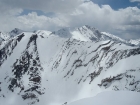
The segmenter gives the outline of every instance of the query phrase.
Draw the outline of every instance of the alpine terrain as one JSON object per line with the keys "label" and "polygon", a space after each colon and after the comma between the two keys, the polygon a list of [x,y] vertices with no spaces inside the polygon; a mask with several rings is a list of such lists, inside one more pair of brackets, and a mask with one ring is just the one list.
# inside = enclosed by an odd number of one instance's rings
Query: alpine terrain
{"label": "alpine terrain", "polygon": [[[128,105],[127,103],[133,103],[131,105],[140,105],[139,96],[140,98],[140,44],[140,40],[126,40],[113,35],[106,32],[101,32],[95,28],[86,25],[81,27],[73,29],[69,28],[64,28],[57,31],[52,32],[44,30],[38,30],[33,32],[29,32],[21,30],[16,28],[8,33],[0,32],[0,105],[67,105],[103,105],[100,102],[106,103],[107,97],[109,97],[113,100],[117,100],[117,97],[124,97],[118,99],[118,101],[107,101],[111,103],[105,104],[106,105],[112,105],[113,102],[120,102],[124,99],[124,102],[113,105]],[[80,101],[76,101],[84,98],[89,98]],[[85,102],[89,102],[88,104]],[[94,97],[90,98],[87,97]]]}

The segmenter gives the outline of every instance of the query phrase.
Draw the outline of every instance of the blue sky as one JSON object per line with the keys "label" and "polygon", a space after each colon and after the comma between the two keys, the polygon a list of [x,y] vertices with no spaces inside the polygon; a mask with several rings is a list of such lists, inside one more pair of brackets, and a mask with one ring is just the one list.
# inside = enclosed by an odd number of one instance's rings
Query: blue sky
{"label": "blue sky", "polygon": [[105,31],[126,39],[135,39],[139,38],[140,40],[140,0],[27,0],[29,1],[21,0],[0,0],[0,30],[5,31],[10,31],[15,28],[19,28],[23,30],[41,30],[39,29],[53,31],[65,27],[80,27],[84,25],[89,25],[98,29],[101,31]]}

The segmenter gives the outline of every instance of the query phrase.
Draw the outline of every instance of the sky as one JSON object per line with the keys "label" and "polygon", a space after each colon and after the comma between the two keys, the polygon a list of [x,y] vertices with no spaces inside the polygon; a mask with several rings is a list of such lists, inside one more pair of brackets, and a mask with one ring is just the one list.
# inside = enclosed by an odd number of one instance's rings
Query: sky
{"label": "sky", "polygon": [[126,39],[140,39],[140,0],[26,0],[0,0],[0,31],[7,32],[8,32],[15,28],[19,28],[23,30],[29,31],[34,30],[47,30],[52,31],[60,29],[60,28],[69,27],[75,28],[76,27],[80,27],[84,25],[89,25],[96,28],[101,31],[109,32],[110,33]]}

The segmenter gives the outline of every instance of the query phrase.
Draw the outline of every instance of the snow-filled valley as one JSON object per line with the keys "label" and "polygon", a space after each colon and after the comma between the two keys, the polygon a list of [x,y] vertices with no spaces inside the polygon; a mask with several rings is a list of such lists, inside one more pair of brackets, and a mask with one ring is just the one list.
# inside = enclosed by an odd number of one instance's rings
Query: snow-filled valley
{"label": "snow-filled valley", "polygon": [[[126,104],[127,105],[140,105],[138,98],[140,94],[140,52],[139,42],[137,40],[133,40],[128,41],[120,38],[116,36],[105,32],[101,32],[94,28],[86,25],[82,27],[74,29],[65,28],[57,31],[52,32],[44,30],[39,30],[32,32],[27,32],[16,29],[16,31],[12,31],[8,34],[1,33],[0,35],[0,105],[3,105],[1,103],[5,103],[4,105],[67,105],[101,105],[100,101],[105,102],[105,98],[110,97],[107,101],[115,99],[109,103],[111,104],[104,104],[105,105],[124,105],[124,103],[129,103],[133,104]],[[119,102],[123,100],[123,98],[125,102],[121,104],[112,104],[114,102]],[[82,98],[93,97],[93,101],[92,98],[81,100]],[[123,97],[115,101],[116,98],[112,97]],[[89,104],[84,104],[84,102],[89,102]],[[91,104],[96,102],[100,104]],[[112,91],[110,92],[104,92],[106,91]],[[134,99],[131,97],[134,96]],[[75,101],[80,100],[82,101]]]}

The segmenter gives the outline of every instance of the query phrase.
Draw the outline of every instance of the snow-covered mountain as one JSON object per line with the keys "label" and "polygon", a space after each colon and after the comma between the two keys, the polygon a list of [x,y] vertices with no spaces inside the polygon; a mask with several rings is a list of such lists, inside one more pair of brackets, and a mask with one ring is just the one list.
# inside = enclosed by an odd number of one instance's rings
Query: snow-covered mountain
{"label": "snow-covered mountain", "polygon": [[9,38],[2,48],[0,46],[0,102],[6,105],[45,105],[64,105],[69,103],[83,98],[90,97],[94,96],[101,92],[110,90],[116,91],[120,91],[120,90],[140,92],[140,66],[139,62],[140,56],[140,46],[132,46],[128,44],[123,42],[124,40],[113,35],[109,35],[89,26],[84,26],[79,28],[73,29],[67,28],[61,29],[57,31],[52,32],[43,30],[39,30],[34,32],[23,32],[19,34]]}
{"label": "snow-covered mountain", "polygon": [[84,26],[76,29],[71,32],[73,34],[73,38],[78,39],[76,40],[87,41],[97,41],[101,40],[102,37],[101,32],[100,32],[95,28],[91,27],[87,25]]}
{"label": "snow-covered mountain", "polygon": [[10,37],[13,37],[22,33],[23,32],[25,32],[23,30],[16,28],[14,29],[10,32],[9,33]]}
{"label": "snow-covered mountain", "polygon": [[51,34],[53,34],[57,35],[61,37],[67,38],[71,38],[82,41],[97,41],[101,40],[102,35],[101,34],[98,30],[94,28],[87,25],[85,25],[85,26],[73,29],[68,28],[64,28],[57,31],[52,32]]}
{"label": "snow-covered mountain", "polygon": [[134,39],[126,40],[121,38],[109,33],[105,32],[100,32],[103,34],[104,40],[106,39],[115,41],[116,42],[120,42],[126,44],[130,46],[140,46],[140,39],[132,40]]}
{"label": "snow-covered mountain", "polygon": [[104,37],[104,39],[112,40],[116,42],[121,42],[126,44],[127,43],[129,42],[127,41],[126,40],[116,36],[112,34],[106,32],[102,32],[102,33]]}
{"label": "snow-covered mountain", "polygon": [[127,41],[130,43],[134,45],[140,46],[140,39],[134,40],[130,39],[132,40]]}

